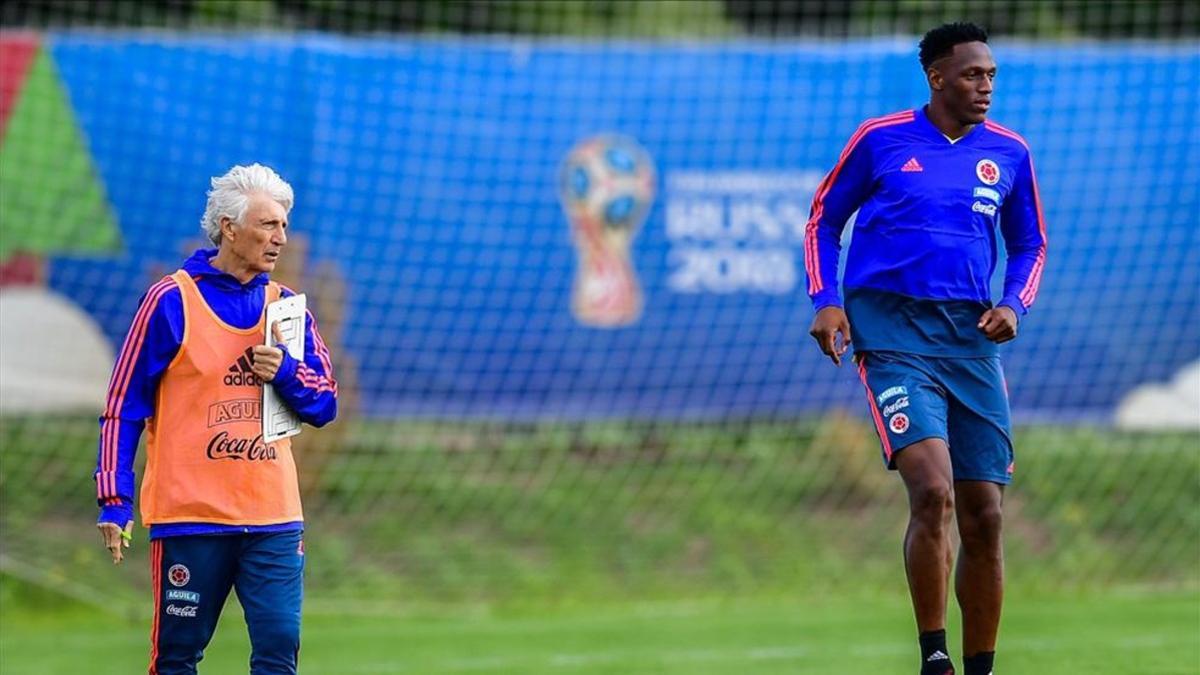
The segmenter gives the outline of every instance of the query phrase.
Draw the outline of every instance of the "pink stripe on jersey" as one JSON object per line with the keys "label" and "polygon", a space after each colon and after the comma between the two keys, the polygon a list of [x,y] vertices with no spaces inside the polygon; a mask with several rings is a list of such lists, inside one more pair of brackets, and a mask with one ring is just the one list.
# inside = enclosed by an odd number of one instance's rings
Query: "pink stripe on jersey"
{"label": "pink stripe on jersey", "polygon": [[[136,315],[123,347],[122,353],[115,366],[109,387],[108,400],[105,411],[106,420],[102,437],[102,457],[101,470],[106,472],[115,471],[117,445],[121,426],[117,420],[128,382],[143,341],[148,320],[159,299],[173,283],[169,280],[163,280],[151,288]],[[109,490],[110,486],[104,485],[104,490]],[[116,481],[113,476],[107,478]],[[106,492],[103,496],[113,492]]]}
{"label": "pink stripe on jersey", "polygon": [[102,488],[106,491],[99,496],[107,496],[116,494],[116,478],[115,473],[120,431],[119,414],[131,375],[143,342],[150,317],[159,300],[174,284],[173,280],[164,279],[152,287],[138,311],[123,348],[121,357],[114,368],[113,378],[110,383],[108,404],[105,413],[106,418],[104,427],[101,470],[105,472],[103,484],[98,483],[98,489]]}
{"label": "pink stripe on jersey", "polygon": [[116,495],[116,464],[120,430],[119,415],[131,375],[144,341],[149,320],[161,297],[176,285],[173,279],[166,277],[152,286],[135,316],[110,380],[107,401],[104,414],[105,418],[102,438],[100,478],[97,482],[98,497],[102,498]]}
{"label": "pink stripe on jersey", "polygon": [[137,352],[135,347],[138,343],[137,335],[139,328],[144,326],[157,303],[158,299],[163,292],[176,284],[173,279],[167,277],[154,284],[147,293],[146,298],[137,311],[119,357],[109,384],[109,394],[108,405],[105,410],[105,415],[114,415],[118,412],[114,405],[117,399],[111,395],[119,386],[119,382],[123,381],[123,370],[131,361],[130,357]]}
{"label": "pink stripe on jersey", "polygon": [[[1042,241],[1037,260],[1023,288],[1019,294],[1019,298],[1026,308],[1030,307],[1035,300],[1041,279],[1048,240],[1040,195],[1031,153],[1028,159],[1039,231]],[[986,128],[1000,135],[1017,141],[1029,152],[1029,146],[1025,139],[1017,133],[991,120],[986,120],[984,124]]]}
{"label": "pink stripe on jersey", "polygon": [[105,500],[109,499],[112,493],[109,486],[110,484],[110,472],[104,471],[99,471],[96,476],[97,500]]}
{"label": "pink stripe on jersey", "polygon": [[1030,307],[1033,303],[1040,285],[1045,257],[1045,249],[1043,247],[1031,271],[1029,279],[1018,297],[1026,308]]}
{"label": "pink stripe on jersey", "polygon": [[330,353],[322,337],[319,332],[316,320],[309,310],[308,317],[312,325],[312,332],[314,340],[314,350],[318,357],[325,371],[325,377],[330,382],[333,391],[337,392],[337,383],[334,376]]}
{"label": "pink stripe on jersey", "polygon": [[875,129],[910,122],[915,118],[913,110],[907,110],[885,116],[868,120],[862,124],[848,142],[839,157],[838,161],[830,172],[819,185],[812,204],[810,219],[806,226],[805,236],[806,268],[809,277],[810,295],[820,292],[823,288],[820,272],[819,248],[816,234],[824,209],[824,198],[832,187],[841,169],[859,142]]}
{"label": "pink stripe on jersey", "polygon": [[[337,384],[334,379],[330,353],[324,341],[319,332],[315,317],[310,310],[306,310],[307,319],[311,326],[312,333],[314,344],[314,352],[318,357],[325,371],[325,377],[332,386],[332,391],[337,391]],[[293,295],[297,294],[294,290],[280,283],[282,289]],[[307,366],[302,360],[301,365]]]}
{"label": "pink stripe on jersey", "polygon": [[308,388],[315,388],[318,392],[327,391],[334,391],[333,385],[325,378],[320,376],[305,363],[301,362],[298,365],[295,376],[302,384]]}
{"label": "pink stripe on jersey", "polygon": [[305,362],[299,362],[297,370],[298,374],[304,379],[314,382],[327,381],[324,377],[314,370]]}

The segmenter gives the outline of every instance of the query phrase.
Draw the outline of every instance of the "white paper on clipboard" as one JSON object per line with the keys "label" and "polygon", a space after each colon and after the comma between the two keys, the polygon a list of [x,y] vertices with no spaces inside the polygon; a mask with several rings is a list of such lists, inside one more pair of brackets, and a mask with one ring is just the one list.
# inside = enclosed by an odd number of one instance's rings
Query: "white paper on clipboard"
{"label": "white paper on clipboard", "polygon": [[[266,331],[265,343],[268,347],[276,345],[271,326],[278,321],[282,338],[290,355],[294,358],[302,360],[304,356],[306,297],[303,293],[268,304],[266,312]],[[278,395],[269,383],[265,383],[263,389],[262,412],[262,429],[264,442],[268,443],[299,434],[301,430],[301,423],[299,418]]]}

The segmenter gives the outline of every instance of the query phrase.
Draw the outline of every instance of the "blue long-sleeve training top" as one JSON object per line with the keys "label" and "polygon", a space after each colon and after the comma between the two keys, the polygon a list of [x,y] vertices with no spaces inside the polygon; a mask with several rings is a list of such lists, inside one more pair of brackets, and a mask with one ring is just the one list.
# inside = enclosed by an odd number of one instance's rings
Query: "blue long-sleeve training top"
{"label": "blue long-sleeve training top", "polygon": [[[99,522],[114,523],[121,527],[132,519],[135,486],[134,459],[146,419],[154,415],[158,383],[180,348],[184,334],[184,316],[181,292],[170,277],[155,283],[142,299],[117,361],[100,424],[101,432],[96,470],[97,498],[100,508]],[[319,427],[334,419],[337,413],[337,389],[329,354],[310,310],[306,318],[305,355],[300,361],[286,352],[271,385],[304,423]],[[210,265],[217,249],[198,249],[182,266],[195,281],[204,300],[221,320],[237,328],[251,328],[261,320],[269,277],[261,273],[245,284]],[[151,526],[150,539],[182,535],[285,531],[301,529],[301,521],[261,526],[235,526],[206,523],[171,523]],[[124,388],[116,387],[116,373],[130,371]],[[282,298],[296,295],[292,290],[281,286]]]}
{"label": "blue long-sleeve training top", "polygon": [[838,285],[838,265],[842,234],[848,220],[857,209],[843,282],[846,308],[855,349],[899,351],[936,356],[988,356],[997,349],[976,327],[981,314],[990,306],[990,281],[997,262],[996,228],[998,224],[1008,256],[1000,305],[1011,307],[1021,318],[1036,299],[1046,256],[1046,230],[1028,143],[1016,133],[989,120],[972,128],[966,135],[952,142],[929,120],[924,110],[910,110],[868,120],[857,129],[815,194],[805,235],[807,289],[817,311],[829,305],[842,306]]}

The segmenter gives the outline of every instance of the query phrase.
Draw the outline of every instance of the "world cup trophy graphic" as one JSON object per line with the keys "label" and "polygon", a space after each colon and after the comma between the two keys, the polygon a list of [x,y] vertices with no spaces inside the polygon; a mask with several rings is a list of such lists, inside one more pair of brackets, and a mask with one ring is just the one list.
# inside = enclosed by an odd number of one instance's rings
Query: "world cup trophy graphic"
{"label": "world cup trophy graphic", "polygon": [[579,260],[573,286],[571,308],[578,322],[595,327],[612,328],[629,325],[637,321],[642,311],[643,297],[630,257],[631,244],[653,201],[656,176],[652,160],[647,152],[632,138],[615,135],[601,135],[581,141],[569,153],[562,166],[560,178],[560,194],[570,225]]}

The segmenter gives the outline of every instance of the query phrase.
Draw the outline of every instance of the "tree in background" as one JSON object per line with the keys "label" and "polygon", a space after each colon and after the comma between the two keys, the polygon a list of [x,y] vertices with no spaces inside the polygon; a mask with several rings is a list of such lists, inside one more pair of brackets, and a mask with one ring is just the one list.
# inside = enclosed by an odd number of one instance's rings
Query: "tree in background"
{"label": "tree in background", "polygon": [[943,21],[970,18],[989,27],[993,33],[1038,38],[1183,38],[1200,36],[1200,5],[1182,0],[1110,0],[1102,3],[1083,0],[774,0],[657,0],[649,3],[632,0],[401,0],[375,3],[356,0],[145,0],[135,3],[118,0],[19,0],[0,7],[0,25],[38,27],[91,26],[246,28],[326,31],[348,33],[424,33],[616,36],[640,38],[759,36],[850,36],[914,34]]}

